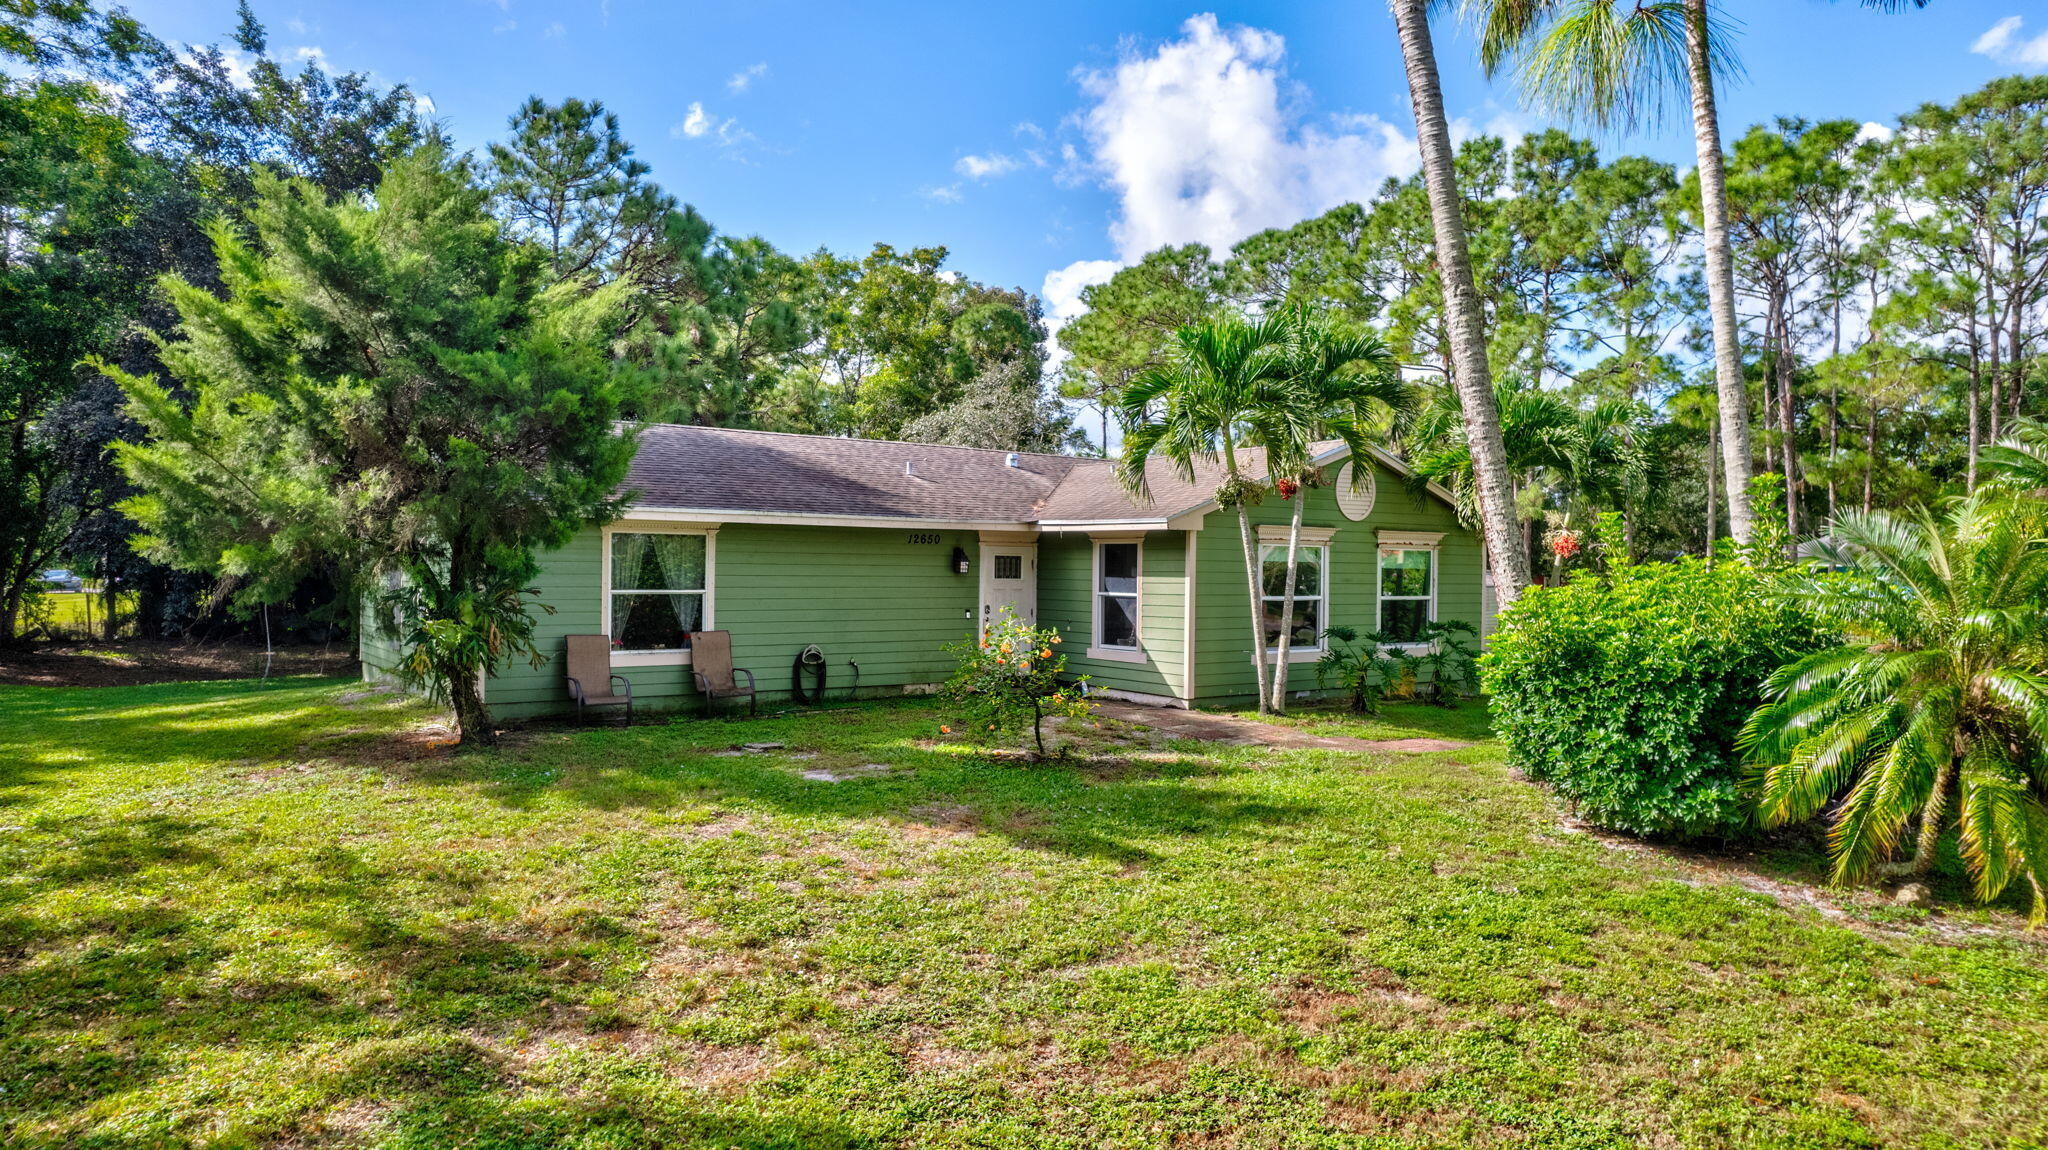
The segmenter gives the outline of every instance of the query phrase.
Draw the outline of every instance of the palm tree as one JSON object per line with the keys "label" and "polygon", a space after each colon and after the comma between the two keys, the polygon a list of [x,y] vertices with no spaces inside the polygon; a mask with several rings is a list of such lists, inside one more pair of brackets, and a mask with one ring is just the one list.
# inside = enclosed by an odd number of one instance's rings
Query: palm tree
{"label": "palm tree", "polygon": [[1478,299],[1454,169],[1454,158],[1428,21],[1429,0],[1389,0],[1403,49],[1405,68],[1415,114],[1425,183],[1430,203],[1437,261],[1441,274],[1449,341],[1450,376],[1461,397],[1462,419],[1473,464],[1475,497],[1500,606],[1508,606],[1531,580],[1526,550],[1518,544],[1512,491],[1488,361],[1484,319]]}
{"label": "palm tree", "polygon": [[1665,92],[1682,84],[1690,95],[1701,198],[1701,217],[1720,416],[1720,437],[1731,533],[1740,544],[1751,540],[1754,516],[1746,497],[1752,473],[1749,399],[1743,373],[1736,308],[1726,185],[1715,90],[1715,73],[1735,70],[1728,29],[1710,12],[1707,0],[1466,0],[1465,9],[1479,27],[1481,62],[1489,77],[1512,61],[1528,101],[1561,118],[1590,122],[1599,128],[1630,127],[1661,117]]}
{"label": "palm tree", "polygon": [[[1757,767],[1755,801],[1767,826],[1808,818],[1840,799],[1831,817],[1830,850],[1838,882],[1873,872],[1917,877],[1929,871],[1944,830],[1954,825],[1979,898],[1987,901],[2021,878],[2033,889],[2032,923],[2048,914],[2048,632],[2040,605],[2048,600],[2048,551],[2036,543],[2044,525],[2041,507],[1987,492],[1959,501],[1942,521],[1923,509],[1913,518],[1847,511],[1831,524],[1835,552],[1852,558],[1848,574],[1810,578],[1801,598],[1842,630],[1851,642],[1786,665],[1768,680],[1765,701],[1746,724],[1740,743]],[[1917,817],[1913,854],[1903,865],[1890,861],[1904,830]]]}
{"label": "palm tree", "polygon": [[1302,433],[1283,442],[1264,442],[1270,479],[1294,484],[1291,513],[1270,705],[1274,712],[1285,712],[1298,573],[1298,546],[1309,484],[1317,479],[1312,456],[1313,442],[1340,439],[1351,458],[1361,463],[1351,469],[1355,486],[1369,480],[1368,453],[1374,441],[1385,438],[1414,405],[1414,389],[1402,379],[1397,361],[1377,336],[1347,334],[1302,307],[1284,313],[1289,329],[1286,400],[1296,411],[1271,426],[1285,434]]}
{"label": "palm tree", "polygon": [[1260,566],[1247,504],[1262,497],[1263,483],[1243,474],[1238,448],[1258,443],[1284,443],[1306,438],[1305,427],[1284,425],[1301,407],[1291,402],[1287,352],[1290,324],[1277,315],[1250,322],[1233,318],[1210,319],[1177,330],[1168,349],[1168,364],[1141,372],[1120,394],[1116,411],[1125,433],[1118,468],[1119,480],[1136,495],[1148,495],[1147,465],[1155,454],[1168,460],[1185,480],[1194,481],[1198,462],[1214,461],[1224,473],[1215,495],[1221,506],[1236,508],[1245,558],[1259,711],[1265,714],[1270,704]]}
{"label": "palm tree", "polygon": [[[1523,493],[1536,485],[1545,470],[1574,475],[1584,454],[1580,445],[1582,426],[1575,408],[1558,393],[1526,387],[1510,379],[1495,385],[1495,407],[1499,414],[1504,453],[1514,496],[1517,535],[1515,545],[1526,557],[1534,542],[1524,515]],[[1476,477],[1469,447],[1462,434],[1461,395],[1451,388],[1430,388],[1402,436],[1405,451],[1418,480],[1440,485],[1450,492],[1460,521],[1470,526],[1480,521]]]}

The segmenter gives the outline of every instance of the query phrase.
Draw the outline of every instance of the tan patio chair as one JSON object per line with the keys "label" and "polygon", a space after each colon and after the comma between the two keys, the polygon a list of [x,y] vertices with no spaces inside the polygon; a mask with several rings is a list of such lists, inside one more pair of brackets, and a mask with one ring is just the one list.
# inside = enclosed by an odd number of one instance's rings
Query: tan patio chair
{"label": "tan patio chair", "polygon": [[[724,631],[691,632],[692,672],[697,688],[704,695],[706,714],[713,712],[717,699],[745,697],[748,701],[750,715],[758,714],[754,675],[750,670],[732,667],[730,632]],[[743,686],[738,683],[737,676],[745,676],[747,682]]]}
{"label": "tan patio chair", "polygon": [[575,701],[579,721],[585,706],[624,705],[625,725],[631,725],[633,704],[631,681],[611,671],[609,659],[612,644],[609,636],[601,634],[566,635],[566,682],[570,694]]}

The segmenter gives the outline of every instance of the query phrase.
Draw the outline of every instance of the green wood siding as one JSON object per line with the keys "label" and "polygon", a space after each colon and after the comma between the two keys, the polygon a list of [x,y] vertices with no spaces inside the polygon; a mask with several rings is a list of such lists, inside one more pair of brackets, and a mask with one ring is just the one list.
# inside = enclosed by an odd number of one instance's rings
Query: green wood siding
{"label": "green wood siding", "polygon": [[[943,646],[969,638],[980,597],[977,574],[953,574],[948,563],[955,547],[977,556],[975,533],[919,531],[915,524],[885,529],[729,524],[718,529],[713,547],[712,625],[732,633],[735,665],[755,672],[764,703],[788,697],[792,661],[807,644],[817,644],[827,656],[830,694],[841,698],[854,681],[849,659],[859,662],[862,693],[943,681],[954,665]],[[561,711],[568,705],[559,661],[566,634],[603,632],[602,531],[593,526],[561,550],[545,555],[536,585],[556,613],[536,618],[536,641],[549,660],[538,669],[522,661],[500,670],[487,687],[487,700],[494,714],[507,718]],[[651,710],[702,705],[685,666],[618,667],[633,684],[636,703]],[[910,542],[913,535],[939,538],[937,543]]]}
{"label": "green wood siding", "polygon": [[1141,542],[1139,592],[1140,649],[1147,658],[1143,663],[1087,658],[1086,651],[1093,641],[1094,611],[1092,592],[1094,541],[1086,534],[1046,534],[1039,539],[1038,617],[1041,625],[1058,629],[1070,673],[1089,676],[1093,686],[1176,698],[1185,697],[1184,627],[1186,532],[1162,531],[1147,534]]}
{"label": "green wood siding", "polygon": [[[1481,553],[1477,535],[1459,526],[1451,509],[1436,497],[1411,495],[1403,479],[1376,464],[1376,500],[1368,519],[1355,523],[1339,511],[1331,488],[1310,489],[1303,525],[1338,529],[1332,540],[1325,623],[1341,623],[1366,631],[1377,629],[1377,532],[1381,530],[1443,532],[1436,576],[1437,618],[1480,623]],[[1256,700],[1246,570],[1235,511],[1209,513],[1197,538],[1197,584],[1196,703],[1210,706]],[[1293,511],[1291,503],[1271,497],[1251,510],[1253,524],[1287,524]],[[1296,662],[1290,672],[1289,691],[1316,690],[1313,663]]]}
{"label": "green wood siding", "polygon": [[396,668],[402,653],[390,611],[379,609],[380,590],[372,589],[362,596],[358,610],[359,656],[364,682],[388,683],[397,681]]}

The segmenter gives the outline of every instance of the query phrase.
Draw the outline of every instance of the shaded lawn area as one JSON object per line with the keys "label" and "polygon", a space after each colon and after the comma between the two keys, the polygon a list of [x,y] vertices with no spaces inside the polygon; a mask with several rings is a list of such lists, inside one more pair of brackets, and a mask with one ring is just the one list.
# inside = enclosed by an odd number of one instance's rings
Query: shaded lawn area
{"label": "shaded lawn area", "polygon": [[[448,755],[421,708],[330,679],[86,689],[0,688],[0,1139],[9,1146],[1440,1146],[2021,1145],[2048,1141],[2048,952],[2001,911],[1919,912],[1789,898],[1701,877],[1686,861],[1568,833],[1546,795],[1510,777],[1495,747],[1404,757],[1171,744],[1105,731],[1084,764],[992,765],[938,734],[939,715],[921,703],[627,730],[535,728],[495,754]],[[1386,722],[1478,734],[1480,718],[1401,712]],[[730,745],[784,741],[788,753],[731,754]]]}
{"label": "shaded lawn area", "polygon": [[1318,736],[1345,736],[1374,740],[1432,738],[1459,741],[1481,741],[1491,738],[1486,705],[1480,700],[1462,700],[1453,706],[1440,706],[1391,701],[1384,704],[1379,714],[1369,716],[1352,713],[1343,701],[1336,699],[1291,702],[1286,714],[1260,716],[1255,709],[1240,709],[1223,712],[1239,717],[1293,727]]}

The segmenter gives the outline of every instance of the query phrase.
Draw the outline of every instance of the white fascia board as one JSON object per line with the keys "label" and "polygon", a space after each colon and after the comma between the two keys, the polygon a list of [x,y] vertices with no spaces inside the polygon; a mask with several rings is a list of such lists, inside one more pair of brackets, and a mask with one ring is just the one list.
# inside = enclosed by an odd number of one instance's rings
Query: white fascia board
{"label": "white fascia board", "polygon": [[990,530],[1033,532],[1038,525],[1019,521],[997,520],[960,520],[899,516],[870,516],[711,509],[675,508],[633,505],[620,516],[621,520],[706,524],[734,523],[803,526],[828,526],[893,529],[977,531]]}
{"label": "white fascia board", "polygon": [[1160,518],[1142,519],[1106,519],[1041,521],[1035,525],[1045,532],[1061,533],[1082,532],[1096,533],[1120,531],[1138,532],[1170,529],[1170,521]]}

